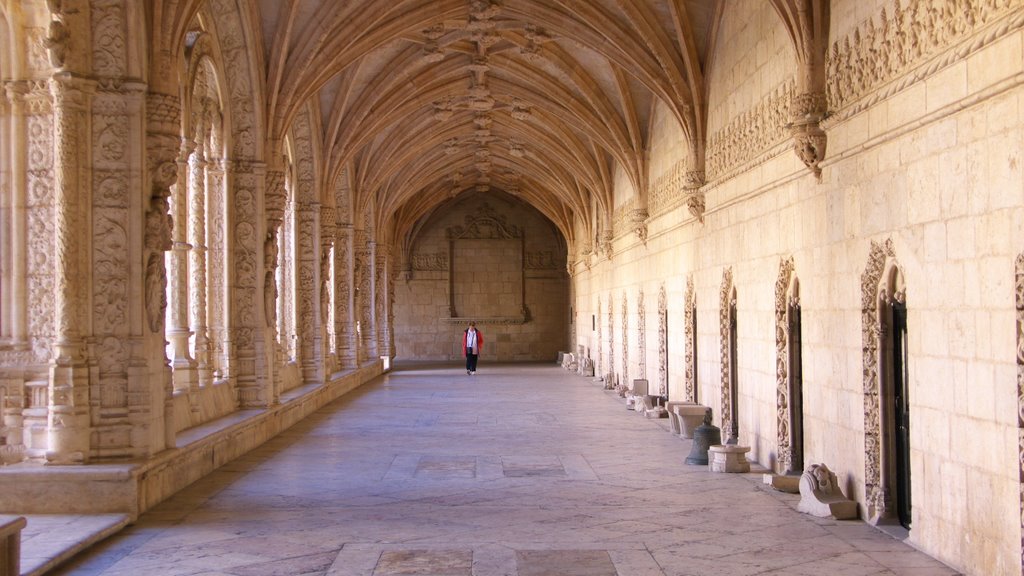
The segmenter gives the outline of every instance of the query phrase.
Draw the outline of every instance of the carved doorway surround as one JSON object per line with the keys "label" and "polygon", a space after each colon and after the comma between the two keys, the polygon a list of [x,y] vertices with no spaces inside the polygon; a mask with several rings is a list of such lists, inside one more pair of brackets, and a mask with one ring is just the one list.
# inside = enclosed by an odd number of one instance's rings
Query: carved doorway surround
{"label": "carved doorway surround", "polygon": [[776,335],[777,417],[778,450],[777,473],[797,475],[803,471],[802,373],[801,314],[799,295],[799,283],[794,272],[794,261],[792,257],[781,261],[775,296]]}
{"label": "carved doorway surround", "polygon": [[896,261],[891,238],[882,243],[872,242],[868,262],[862,277],[862,323],[865,429],[865,491],[868,520],[876,524],[884,520],[897,519],[907,528],[910,524],[909,408],[906,396],[907,383],[905,310],[906,294],[903,275]]}
{"label": "carved doorway surround", "polygon": [[685,397],[687,401],[696,403],[698,399],[697,370],[697,324],[695,290],[692,275],[687,277],[686,292],[684,297],[685,349]]}
{"label": "carved doorway surround", "polygon": [[668,327],[667,296],[664,284],[659,287],[658,306],[658,342],[659,364],[659,394],[668,398],[669,394],[668,377]]}
{"label": "carved doorway surround", "polygon": [[1018,477],[1020,488],[1020,513],[1022,531],[1021,552],[1021,558],[1024,560],[1024,253],[1020,253],[1016,259],[1015,272],[1016,339],[1017,390],[1018,418]]}
{"label": "carved doorway surround", "polygon": [[736,292],[733,282],[732,268],[725,268],[720,295],[721,365],[721,395],[722,431],[728,442],[738,443],[738,348]]}

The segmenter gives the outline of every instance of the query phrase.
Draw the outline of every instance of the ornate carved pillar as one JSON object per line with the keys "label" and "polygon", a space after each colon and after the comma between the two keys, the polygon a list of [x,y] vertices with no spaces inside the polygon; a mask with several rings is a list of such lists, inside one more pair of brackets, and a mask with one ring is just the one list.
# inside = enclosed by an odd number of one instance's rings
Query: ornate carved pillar
{"label": "ornate carved pillar", "polygon": [[[278,264],[278,236],[283,222],[286,199],[285,180],[285,172],[280,169],[267,169],[264,194],[264,201],[266,220],[266,233],[263,250],[264,258],[264,311],[266,323],[266,342],[271,343],[276,341],[277,324],[276,313],[277,295],[276,272]],[[265,361],[268,393],[266,397],[269,404],[278,404],[280,396],[280,383],[277,374],[277,348],[272,344],[265,351],[266,357]]]}
{"label": "ornate carved pillar", "polygon": [[351,257],[352,253],[353,231],[351,224],[343,224],[338,226],[335,243],[335,305],[334,330],[337,341],[337,352],[339,369],[355,368],[358,364],[358,342],[356,336],[352,299],[353,291],[353,273],[354,265]]}
{"label": "ornate carved pillar", "polygon": [[355,265],[357,314],[359,330],[359,340],[358,357],[360,365],[364,362],[377,357],[376,336],[376,326],[374,320],[374,283],[375,243],[371,242],[364,231],[356,231]]}
{"label": "ornate carved pillar", "polygon": [[232,191],[228,196],[233,199],[231,224],[232,238],[231,255],[234,277],[229,289],[231,296],[228,300],[231,334],[230,357],[233,363],[229,371],[235,383],[239,407],[247,408],[267,406],[269,399],[269,384],[272,368],[268,363],[268,348],[274,348],[267,339],[267,327],[272,320],[272,315],[261,321],[260,312],[264,307],[258,305],[261,279],[261,254],[265,240],[260,233],[261,228],[259,202],[264,197],[263,186],[267,179],[263,163],[243,161],[227,165],[227,188]]}
{"label": "ornate carved pillar", "polygon": [[83,157],[89,147],[91,96],[95,88],[90,83],[60,71],[52,77],[49,86],[53,100],[54,158],[54,232],[55,236],[54,339],[50,370],[47,434],[48,440],[47,461],[58,464],[83,463],[88,460],[90,448],[89,364],[85,338],[88,330],[84,320],[88,304],[83,296],[90,292],[86,280],[90,275],[79,266],[90,259],[87,250],[87,205],[90,194],[87,184],[91,173]]}
{"label": "ornate carved pillar", "polygon": [[320,336],[322,342],[321,351],[321,363],[325,382],[337,368],[337,342],[333,317],[336,312],[331,292],[336,296],[337,292],[332,289],[332,250],[334,246],[336,231],[336,217],[334,208],[330,206],[320,206],[320,261],[319,304]]}
{"label": "ornate carved pillar", "polygon": [[192,152],[183,141],[177,161],[177,178],[169,199],[171,219],[174,224],[171,230],[172,236],[172,248],[168,264],[169,284],[168,304],[170,308],[166,333],[171,347],[171,364],[173,371],[173,383],[175,392],[188,393],[193,386],[198,386],[196,365],[191,355],[189,341],[191,334],[188,315],[189,295],[188,267],[190,246],[188,242],[189,223],[188,214],[188,204],[189,190],[193,183],[190,177],[190,160]]}
{"label": "ornate carved pillar", "polygon": [[296,283],[297,287],[296,302],[298,321],[295,331],[298,340],[296,350],[301,365],[303,382],[324,382],[323,361],[323,340],[321,332],[320,291],[319,273],[320,269],[320,204],[303,201],[299,203],[295,220],[297,231],[297,244],[295,252],[298,260]]}
{"label": "ornate carved pillar", "polygon": [[147,132],[146,148],[151,186],[146,215],[146,226],[144,236],[145,254],[144,289],[145,317],[150,333],[147,337],[146,355],[150,380],[147,392],[159,394],[164,398],[163,420],[160,424],[163,429],[163,446],[153,446],[154,451],[174,445],[175,433],[172,376],[165,352],[165,315],[167,307],[167,270],[165,264],[165,255],[172,247],[172,232],[173,222],[169,214],[169,196],[177,178],[176,158],[179,145],[177,133],[180,114],[180,104],[175,96],[150,91],[146,97]]}
{"label": "ornate carved pillar", "polygon": [[197,377],[189,384],[192,391],[197,394],[199,385],[209,385],[212,380],[207,319],[207,265],[206,222],[207,218],[206,177],[207,162],[205,146],[199,141],[194,152],[189,158],[187,239],[189,244],[188,261],[189,280],[188,285],[188,324],[191,332],[194,336],[194,355]]}
{"label": "ornate carved pillar", "polygon": [[11,247],[11,258],[4,273],[3,285],[9,290],[2,301],[4,307],[0,314],[0,342],[18,349],[27,348],[28,325],[27,286],[27,236],[25,212],[27,192],[25,175],[28,169],[27,146],[12,144],[26,141],[25,96],[29,89],[25,82],[6,82],[3,87],[7,100],[5,105],[8,122],[7,142],[12,143],[2,163],[7,165],[0,168],[0,172],[7,172],[10,189],[10,211],[9,228],[1,232],[4,243]]}
{"label": "ornate carved pillar", "polygon": [[390,246],[376,242],[374,274],[374,291],[375,295],[374,316],[376,321],[377,347],[380,355],[392,355],[389,353],[391,346],[390,327],[388,321],[388,311],[390,304],[388,297],[388,286],[392,276],[389,272],[390,256]]}

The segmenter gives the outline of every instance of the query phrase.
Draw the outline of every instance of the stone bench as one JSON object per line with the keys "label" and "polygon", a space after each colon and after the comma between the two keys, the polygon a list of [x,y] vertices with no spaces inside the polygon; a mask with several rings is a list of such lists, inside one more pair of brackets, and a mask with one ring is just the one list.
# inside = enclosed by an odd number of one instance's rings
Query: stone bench
{"label": "stone bench", "polygon": [[0,515],[0,576],[20,576],[20,559],[21,531],[27,524],[26,518],[20,516]]}

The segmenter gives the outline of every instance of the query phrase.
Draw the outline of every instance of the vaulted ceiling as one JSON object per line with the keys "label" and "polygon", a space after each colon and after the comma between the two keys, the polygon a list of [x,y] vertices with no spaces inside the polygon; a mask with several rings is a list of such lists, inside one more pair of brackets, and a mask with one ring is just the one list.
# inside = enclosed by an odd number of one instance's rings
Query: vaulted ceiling
{"label": "vaulted ceiling", "polygon": [[[325,156],[320,163],[323,186],[332,190],[337,178],[346,178],[358,209],[373,199],[378,223],[398,237],[451,196],[469,190],[499,189],[520,197],[550,218],[572,243],[573,222],[608,222],[614,206],[613,190],[617,169],[641,196],[648,190],[647,150],[657,101],[679,125],[691,166],[703,167],[707,117],[705,74],[717,23],[729,3],[715,0],[250,0],[264,48],[267,142],[282,142],[295,118],[315,102]],[[807,36],[807,6],[827,7],[827,0],[771,0],[796,45]],[[178,6],[199,5],[202,0],[181,0]]]}
{"label": "vaulted ceiling", "polygon": [[705,0],[513,0],[297,1],[261,0],[260,7],[268,67],[269,127],[283,132],[311,98],[319,104],[327,159],[323,171],[329,180],[345,174],[359,198],[375,197],[381,219],[403,230],[453,194],[468,189],[499,189],[517,195],[540,210],[568,233],[574,213],[587,221],[592,210],[611,210],[614,165],[618,164],[638,191],[646,189],[646,151],[654,100],[663,101],[691,140],[702,142],[702,63],[716,3]]}

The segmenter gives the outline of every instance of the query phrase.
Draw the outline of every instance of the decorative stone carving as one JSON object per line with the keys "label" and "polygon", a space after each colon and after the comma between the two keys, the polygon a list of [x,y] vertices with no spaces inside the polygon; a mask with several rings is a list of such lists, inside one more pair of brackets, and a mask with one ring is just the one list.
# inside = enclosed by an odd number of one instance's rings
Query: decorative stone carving
{"label": "decorative stone carving", "polygon": [[793,138],[794,151],[804,164],[819,178],[821,174],[819,163],[824,160],[827,138],[826,133],[820,127],[820,122],[824,118],[826,110],[825,94],[818,92],[794,94],[790,109],[790,121],[788,127]]}
{"label": "decorative stone carving", "polygon": [[478,213],[466,215],[464,225],[447,228],[447,237],[452,240],[465,239],[513,239],[522,237],[522,230],[519,226],[507,224],[507,217],[497,213],[489,204],[484,203],[480,208]]}
{"label": "decorative stone carving", "polygon": [[838,484],[836,476],[825,464],[815,464],[808,467],[801,477],[799,486],[801,499],[797,507],[798,511],[818,517],[833,517],[838,520],[847,519],[856,519],[858,514],[857,503],[845,498]]}
{"label": "decorative stone carving", "polygon": [[645,300],[642,288],[638,293],[637,312],[638,316],[637,327],[637,339],[639,376],[646,381],[646,321]]}
{"label": "decorative stone carving", "polygon": [[659,286],[658,305],[658,382],[659,394],[663,396],[668,396],[668,350],[667,331],[668,327],[667,296],[664,283]]}
{"label": "decorative stone carving", "polygon": [[792,438],[790,406],[789,365],[789,324],[788,320],[789,294],[794,267],[793,257],[780,261],[779,273],[775,287],[776,352],[777,437],[777,464],[780,474],[790,471],[793,457],[791,442]]}
{"label": "decorative stone carving", "polygon": [[702,170],[688,170],[685,175],[683,189],[684,187],[684,197],[689,211],[700,223],[704,223],[705,201],[705,196],[701,189],[705,183],[705,172]]}
{"label": "decorative stone carving", "polygon": [[[891,11],[883,7],[875,17],[870,18],[844,37],[836,38],[826,56],[826,90],[829,110],[836,115],[828,122],[836,122],[849,118],[905,89],[909,85],[920,82],[955,62],[960,62],[1010,33],[1024,27],[1024,15],[1016,2],[958,2],[954,0],[899,0]],[[956,44],[963,44],[957,50],[948,49]],[[988,26],[996,22],[998,27]]]}
{"label": "decorative stone carving", "polygon": [[271,327],[275,326],[276,314],[277,285],[274,271],[277,267],[278,255],[278,251],[277,229],[269,229],[263,244],[265,277],[264,282],[264,308],[265,322],[267,327]]}
{"label": "decorative stone carving", "polygon": [[708,451],[708,466],[710,472],[721,473],[746,473],[750,471],[750,464],[746,459],[745,454],[752,449],[748,446],[722,445],[711,445]]}
{"label": "decorative stone carving", "polygon": [[[1017,256],[1015,266],[1015,297],[1016,319],[1016,360],[1018,408],[1017,413],[1018,441],[1018,477],[1020,485],[1024,487],[1024,252]],[[1022,529],[1024,529],[1024,489],[1020,493],[1020,505]],[[1022,536],[1022,549],[1024,549],[1024,536]]]}
{"label": "decorative stone carving", "polygon": [[628,296],[624,290],[622,297],[621,327],[622,341],[622,365],[621,382],[629,382],[629,351],[628,334],[629,330],[628,313]]}
{"label": "decorative stone carving", "polygon": [[595,322],[596,326],[597,358],[597,370],[599,374],[605,373],[605,368],[603,360],[602,320],[602,304],[600,296],[598,296],[597,301]]}
{"label": "decorative stone carving", "polygon": [[735,303],[732,270],[730,266],[723,271],[723,277],[720,294],[720,358],[721,378],[720,382],[721,394],[722,430],[727,436],[735,429],[734,419],[738,416],[732,413],[732,371],[737,368],[732,366],[730,350],[731,328],[730,310]]}
{"label": "decorative stone carving", "polygon": [[862,307],[862,354],[863,368],[865,456],[865,495],[868,517],[874,519],[886,517],[891,497],[882,477],[881,454],[882,443],[881,390],[878,360],[881,333],[878,318],[878,288],[886,269],[895,256],[891,238],[882,243],[872,241],[867,264],[861,277]]}
{"label": "decorative stone carving", "polygon": [[530,270],[555,270],[559,269],[559,265],[555,258],[555,253],[551,251],[540,251],[536,252],[525,252],[524,268]]}
{"label": "decorative stone carving", "polygon": [[[608,360],[607,373],[614,375],[615,371],[615,358],[614,335],[614,297],[609,293],[608,301],[607,320],[608,342]],[[609,381],[614,383],[614,377]],[[606,384],[610,382],[606,379]]]}
{"label": "decorative stone carving", "polygon": [[771,94],[751,109],[739,115],[723,128],[708,137],[706,170],[708,179],[712,181],[723,179],[732,173],[760,160],[774,155],[774,148],[785,140],[788,134],[786,127],[791,120],[790,111],[796,84],[790,79],[783,83]]}
{"label": "decorative stone carving", "polygon": [[685,326],[685,350],[684,354],[685,386],[685,397],[688,402],[696,402],[696,356],[695,345],[697,340],[696,335],[696,314],[695,291],[692,274],[687,276],[686,290],[684,298],[685,314],[684,322]]}
{"label": "decorative stone carving", "polygon": [[646,245],[647,237],[647,222],[649,215],[647,209],[641,208],[637,208],[629,211],[628,217],[634,232],[642,243]]}

